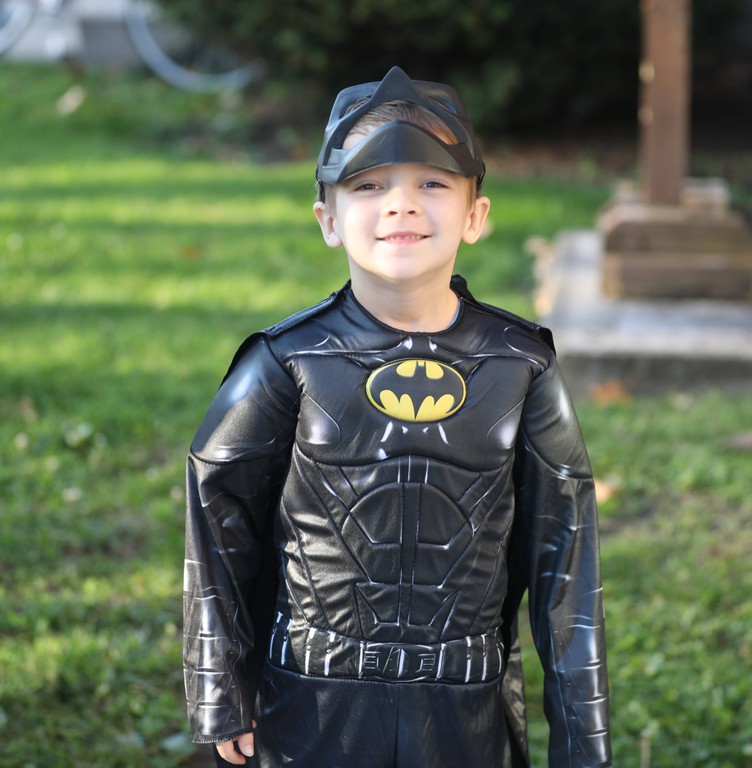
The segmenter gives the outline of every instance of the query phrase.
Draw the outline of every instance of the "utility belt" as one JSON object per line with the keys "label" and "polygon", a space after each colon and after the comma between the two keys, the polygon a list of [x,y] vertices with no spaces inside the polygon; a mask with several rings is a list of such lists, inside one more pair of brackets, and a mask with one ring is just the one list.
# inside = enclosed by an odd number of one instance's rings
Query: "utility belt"
{"label": "utility belt", "polygon": [[307,675],[340,678],[393,681],[429,681],[455,683],[476,683],[491,680],[499,676],[503,669],[503,647],[497,631],[435,644],[390,643],[361,640],[293,621],[279,613],[271,634],[269,659],[273,665]]}

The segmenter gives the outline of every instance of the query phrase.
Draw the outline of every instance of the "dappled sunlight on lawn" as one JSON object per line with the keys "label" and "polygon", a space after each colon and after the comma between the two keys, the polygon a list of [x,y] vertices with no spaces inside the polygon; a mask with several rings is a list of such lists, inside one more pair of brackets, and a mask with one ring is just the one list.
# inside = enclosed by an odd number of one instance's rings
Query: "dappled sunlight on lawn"
{"label": "dappled sunlight on lawn", "polygon": [[[180,647],[184,458],[189,442],[238,345],[246,336],[314,303],[346,280],[345,253],[325,247],[313,215],[313,164],[257,165],[188,154],[172,143],[164,127],[197,111],[210,115],[213,102],[166,91],[136,80],[91,80],[85,104],[65,121],[55,113],[55,101],[70,85],[71,74],[29,68],[13,86],[22,112],[12,120],[1,102],[3,194],[0,198],[0,483],[2,498],[0,601],[0,723],[8,765],[178,768],[191,748],[186,742]],[[599,485],[617,764],[637,767],[641,741],[650,740],[654,768],[702,764],[704,768],[742,767],[752,747],[750,655],[752,588],[748,563],[752,478],[749,470],[752,393],[730,400],[713,393],[640,400],[616,386],[577,406]],[[491,172],[486,182],[493,228],[480,243],[460,250],[457,268],[478,298],[530,317],[534,282],[526,240],[589,225],[609,193],[603,186],[542,178],[505,178]],[[531,658],[530,708],[539,707],[541,682]],[[543,733],[532,725],[535,764],[545,764]],[[0,92],[10,91],[11,72],[0,69]]]}

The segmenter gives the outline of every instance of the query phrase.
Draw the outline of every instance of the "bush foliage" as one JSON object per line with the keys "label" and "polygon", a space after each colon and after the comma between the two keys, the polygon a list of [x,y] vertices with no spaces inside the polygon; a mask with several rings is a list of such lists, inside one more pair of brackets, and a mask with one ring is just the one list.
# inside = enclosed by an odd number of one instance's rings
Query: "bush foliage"
{"label": "bush foliage", "polygon": [[[332,94],[347,84],[380,79],[392,64],[401,65],[412,77],[453,82],[459,89],[480,131],[509,129],[544,130],[554,124],[582,124],[609,117],[633,120],[636,112],[638,62],[640,53],[640,14],[637,0],[571,0],[565,4],[557,0],[466,0],[462,3],[434,0],[412,3],[390,0],[259,0],[247,4],[222,0],[159,0],[163,7],[189,25],[265,64],[270,77],[295,95],[298,112],[303,108],[317,114],[329,104]],[[744,0],[695,0],[693,13],[695,62],[700,73],[712,62],[714,72],[726,57],[743,11]]]}

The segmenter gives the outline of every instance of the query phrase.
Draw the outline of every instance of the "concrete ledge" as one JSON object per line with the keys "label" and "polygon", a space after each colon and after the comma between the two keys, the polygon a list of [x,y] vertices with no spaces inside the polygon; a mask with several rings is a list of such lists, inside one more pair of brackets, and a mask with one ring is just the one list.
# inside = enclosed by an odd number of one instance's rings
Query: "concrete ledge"
{"label": "concrete ledge", "polygon": [[579,396],[587,396],[602,385],[616,381],[628,391],[638,393],[659,393],[669,391],[696,391],[711,388],[738,391],[752,391],[752,304],[741,302],[702,300],[656,300],[612,299],[602,294],[603,237],[596,231],[563,231],[549,247],[539,252],[536,267],[538,282],[536,307],[540,322],[552,329],[560,362],[573,392]]}
{"label": "concrete ledge", "polygon": [[723,179],[685,179],[681,189],[680,200],[676,205],[647,204],[634,186],[627,183],[620,185],[613,200],[601,211],[597,226],[604,236],[602,274],[605,294],[615,298],[680,299],[706,298],[714,300],[752,301],[752,233],[743,217],[730,208],[730,195]]}

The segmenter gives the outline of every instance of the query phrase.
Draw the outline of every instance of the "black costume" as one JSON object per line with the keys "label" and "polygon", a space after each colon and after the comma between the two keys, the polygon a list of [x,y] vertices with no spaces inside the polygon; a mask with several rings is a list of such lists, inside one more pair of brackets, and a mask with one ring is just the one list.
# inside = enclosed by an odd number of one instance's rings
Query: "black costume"
{"label": "black costume", "polygon": [[591,472],[577,422],[546,330],[473,299],[460,277],[451,286],[460,297],[459,315],[448,329],[435,333],[409,333],[384,326],[358,304],[348,286],[316,306],[248,339],[242,346],[192,445],[188,468],[189,491],[185,595],[186,684],[193,738],[205,742],[237,738],[257,720],[256,741],[261,765],[336,768],[504,768],[527,765],[523,687],[516,642],[516,615],[523,592],[528,588],[532,631],[545,671],[545,708],[551,731],[551,768],[610,766],[607,683],[596,513]]}

